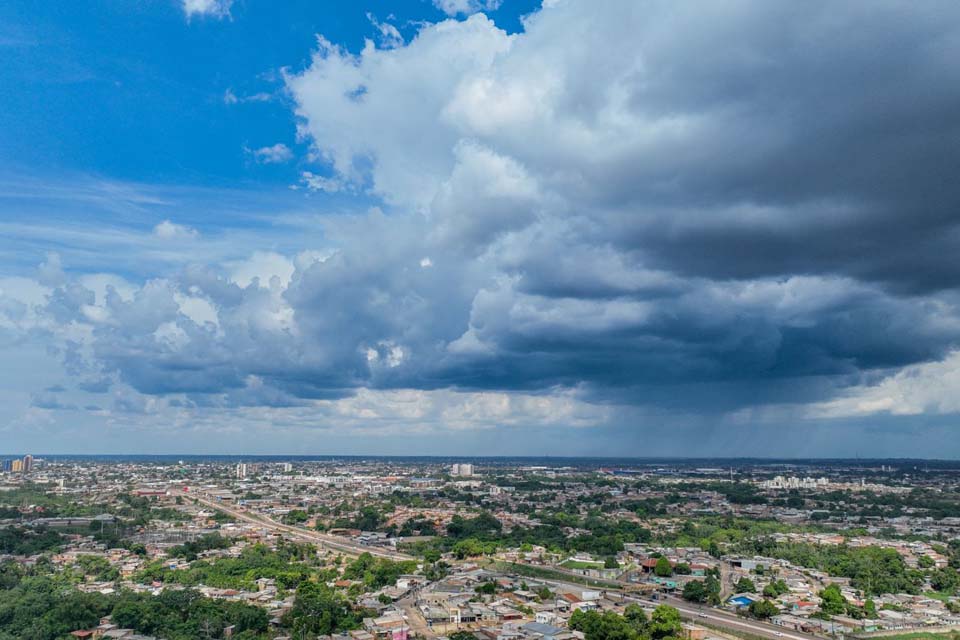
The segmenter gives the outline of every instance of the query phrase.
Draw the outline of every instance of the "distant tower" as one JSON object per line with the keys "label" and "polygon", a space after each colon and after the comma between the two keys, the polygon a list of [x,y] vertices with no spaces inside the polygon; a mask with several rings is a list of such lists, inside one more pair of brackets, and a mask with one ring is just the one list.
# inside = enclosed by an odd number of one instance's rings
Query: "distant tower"
{"label": "distant tower", "polygon": [[236,478],[241,480],[246,478],[247,474],[247,464],[242,462],[237,464],[236,469]]}
{"label": "distant tower", "polygon": [[30,453],[24,456],[22,463],[22,469],[24,473],[32,471],[34,458]]}

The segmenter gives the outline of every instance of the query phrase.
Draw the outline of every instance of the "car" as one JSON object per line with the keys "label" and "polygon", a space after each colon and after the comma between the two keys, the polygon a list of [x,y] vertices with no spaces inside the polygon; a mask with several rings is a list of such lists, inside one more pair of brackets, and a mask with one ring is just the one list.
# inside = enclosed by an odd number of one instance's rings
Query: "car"
{"label": "car", "polygon": [[779,632],[775,632],[775,635],[778,637],[783,637],[784,635],[783,633],[778,631]]}
{"label": "car", "polygon": [[701,612],[702,613],[698,613],[698,617],[705,618],[709,617],[708,616],[708,614]]}

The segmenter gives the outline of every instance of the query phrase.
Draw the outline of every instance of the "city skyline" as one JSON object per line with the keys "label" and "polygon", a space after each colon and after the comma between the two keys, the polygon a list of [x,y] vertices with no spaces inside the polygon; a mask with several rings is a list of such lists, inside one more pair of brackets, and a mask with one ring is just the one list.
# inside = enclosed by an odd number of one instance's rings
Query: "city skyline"
{"label": "city skyline", "polygon": [[703,3],[468,0],[267,3],[256,0],[168,0],[40,6],[15,0],[0,11],[0,332],[0,438],[8,450],[65,454],[253,454],[758,458],[960,458],[960,183],[952,176],[960,158],[960,6],[946,2]]}

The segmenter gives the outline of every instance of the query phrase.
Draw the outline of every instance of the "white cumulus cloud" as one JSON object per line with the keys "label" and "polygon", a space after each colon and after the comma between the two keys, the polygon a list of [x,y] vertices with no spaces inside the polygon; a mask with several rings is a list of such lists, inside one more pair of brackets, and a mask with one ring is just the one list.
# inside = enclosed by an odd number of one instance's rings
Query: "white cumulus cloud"
{"label": "white cumulus cloud", "polygon": [[288,146],[282,143],[277,143],[271,146],[266,146],[253,150],[252,153],[258,162],[266,164],[277,164],[287,162],[293,158],[293,152]]}
{"label": "white cumulus cloud", "polygon": [[188,20],[194,16],[211,17],[219,19],[230,16],[230,10],[233,0],[182,0],[182,8]]}
{"label": "white cumulus cloud", "polygon": [[193,239],[199,237],[199,232],[191,227],[174,223],[169,220],[164,220],[153,227],[153,233],[156,237],[167,240],[178,239]]}

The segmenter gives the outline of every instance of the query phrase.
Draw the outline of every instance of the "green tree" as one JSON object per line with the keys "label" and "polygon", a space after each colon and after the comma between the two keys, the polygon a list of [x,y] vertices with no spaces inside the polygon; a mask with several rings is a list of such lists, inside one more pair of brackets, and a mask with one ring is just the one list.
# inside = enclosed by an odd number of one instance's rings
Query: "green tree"
{"label": "green tree", "polygon": [[741,577],[736,584],[734,588],[736,592],[741,593],[756,593],[757,589],[753,581],[745,577]]}
{"label": "green tree", "polygon": [[673,569],[669,559],[664,556],[658,558],[654,568],[655,575],[659,577],[669,577],[673,575]]}
{"label": "green tree", "polygon": [[698,580],[693,580],[685,584],[682,593],[682,597],[686,600],[691,602],[702,603],[707,601],[709,594],[705,586],[704,581]]}
{"label": "green tree", "polygon": [[665,605],[660,605],[655,608],[650,617],[650,621],[648,625],[650,636],[653,640],[661,640],[664,638],[681,636],[682,626],[681,620],[679,612],[676,608]]}
{"label": "green tree", "polygon": [[759,619],[766,619],[774,616],[779,613],[779,609],[771,601],[765,600],[752,601],[748,608],[749,615]]}
{"label": "green tree", "polygon": [[831,584],[818,593],[821,599],[821,611],[827,615],[840,615],[846,612],[847,606],[847,602],[836,584]]}

